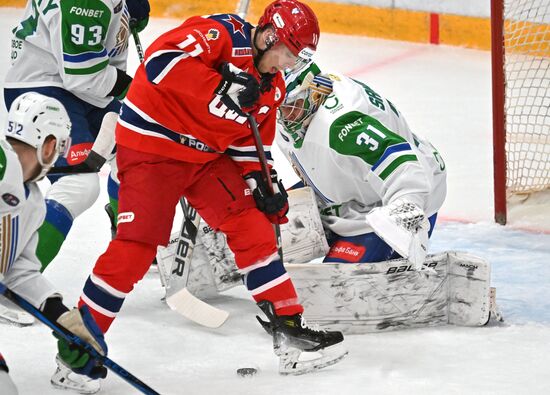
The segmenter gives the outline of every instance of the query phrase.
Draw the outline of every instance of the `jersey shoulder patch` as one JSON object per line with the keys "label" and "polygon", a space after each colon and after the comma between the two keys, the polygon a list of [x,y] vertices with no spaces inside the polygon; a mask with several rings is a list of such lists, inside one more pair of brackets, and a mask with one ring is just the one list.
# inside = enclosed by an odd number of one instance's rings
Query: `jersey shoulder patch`
{"label": "jersey shoulder patch", "polygon": [[23,182],[23,178],[22,169],[16,154],[5,140],[0,140],[0,176],[0,213],[15,210],[26,199],[25,194],[25,190]]}
{"label": "jersey shoulder patch", "polygon": [[[243,53],[247,51],[243,49],[251,47],[251,33],[253,26],[235,14],[218,14],[209,16],[209,18],[218,22],[227,30],[231,38],[234,49],[242,49]],[[246,55],[250,55],[250,53],[246,53]]]}

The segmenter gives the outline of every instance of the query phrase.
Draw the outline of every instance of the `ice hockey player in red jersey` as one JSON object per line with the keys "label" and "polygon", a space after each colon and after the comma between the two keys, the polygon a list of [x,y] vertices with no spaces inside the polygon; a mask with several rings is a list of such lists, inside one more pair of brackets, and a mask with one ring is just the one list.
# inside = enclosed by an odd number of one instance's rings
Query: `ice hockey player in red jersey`
{"label": "ice hockey player in red jersey", "polygon": [[[281,373],[299,374],[333,364],[343,358],[346,352],[338,349],[343,338],[341,333],[312,330],[302,319],[303,308],[299,303],[295,289],[278,255],[272,223],[285,223],[288,206],[286,193],[274,170],[271,175],[276,191],[270,195],[261,175],[259,161],[245,113],[250,113],[256,118],[268,161],[271,162],[270,147],[274,139],[277,109],[286,94],[281,72],[311,58],[316,49],[319,37],[318,20],[309,6],[294,0],[278,0],[267,6],[256,28],[232,13],[189,18],[178,27],[163,34],[147,49],[145,59],[138,69],[122,108],[116,131],[118,175],[120,180],[118,225],[116,237],[98,260],[84,287],[79,304],[88,306],[103,331],[107,331],[128,294],[147,271],[156,253],[157,245],[167,245],[179,197],[184,196],[210,226],[225,233],[245,282],[254,299],[270,320],[273,330],[275,353],[281,357]],[[319,351],[322,357],[306,362],[296,362],[302,351]]]}

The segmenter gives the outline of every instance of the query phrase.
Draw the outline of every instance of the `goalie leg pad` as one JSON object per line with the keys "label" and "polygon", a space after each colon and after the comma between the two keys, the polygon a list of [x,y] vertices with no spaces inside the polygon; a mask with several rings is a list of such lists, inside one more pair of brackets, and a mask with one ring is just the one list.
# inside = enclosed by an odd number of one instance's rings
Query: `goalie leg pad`
{"label": "goalie leg pad", "polygon": [[478,326],[485,325],[489,319],[491,305],[490,298],[491,293],[490,282],[490,264],[486,261],[478,257],[469,254],[452,252],[448,254],[448,272],[447,276],[449,283],[448,303],[449,313],[449,323],[452,324],[466,326]]}
{"label": "goalie leg pad", "polygon": [[[226,236],[221,232],[212,230],[203,220],[200,225],[192,262],[188,287],[191,293],[200,298],[207,298],[242,284],[242,277],[235,263],[235,256],[228,246]],[[281,227],[285,262],[306,262],[325,255],[329,249],[315,200],[314,194],[311,188],[307,187],[289,191],[289,202],[291,209],[288,216],[289,222]],[[170,282],[170,266],[173,259],[178,238],[178,232],[171,234],[170,241],[167,247],[159,247],[157,253],[161,283],[165,288]]]}
{"label": "goalie leg pad", "polygon": [[306,319],[321,326],[340,330],[346,333],[366,333],[408,328],[442,325],[450,323],[455,325],[474,326],[484,325],[489,318],[490,302],[490,265],[482,259],[469,254],[457,252],[449,252],[428,256],[425,265],[436,271],[435,275],[425,271],[417,271],[407,260],[401,259],[378,263],[338,264],[329,263],[317,264],[290,264],[286,266],[304,306]]}
{"label": "goalie leg pad", "polygon": [[316,258],[324,256],[329,250],[329,248],[318,209],[313,190],[309,187],[306,187],[288,191],[288,198],[290,210],[286,217],[290,220],[287,224],[281,225],[282,243],[284,254],[285,262],[291,263],[308,262]]}

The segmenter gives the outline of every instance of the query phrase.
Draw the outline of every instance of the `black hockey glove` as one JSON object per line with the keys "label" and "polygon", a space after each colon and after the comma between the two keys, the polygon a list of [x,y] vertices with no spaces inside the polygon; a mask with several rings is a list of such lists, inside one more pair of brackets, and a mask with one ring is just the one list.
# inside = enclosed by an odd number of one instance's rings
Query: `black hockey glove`
{"label": "black hockey glove", "polygon": [[256,104],[260,96],[260,85],[256,78],[252,75],[243,71],[230,63],[226,62],[220,66],[220,73],[222,76],[222,80],[215,90],[216,94],[222,95],[222,100],[230,109],[240,113],[245,109],[250,109]]}
{"label": "black hockey glove", "polygon": [[267,184],[264,180],[260,171],[254,171],[245,175],[244,177],[251,190],[256,203],[257,208],[261,211],[265,213],[270,222],[274,224],[283,224],[288,222],[286,215],[289,209],[288,199],[288,195],[281,181],[278,180],[276,171],[272,169],[270,175],[274,190],[273,193],[270,192]]}
{"label": "black hockey glove", "polygon": [[113,87],[107,96],[113,96],[119,100],[123,100],[128,92],[132,78],[122,70],[117,68],[117,78]]}
{"label": "black hockey glove", "polygon": [[150,9],[149,0],[127,0],[126,3],[130,17],[130,29],[136,29],[137,33],[143,31],[147,25],[149,20]]}

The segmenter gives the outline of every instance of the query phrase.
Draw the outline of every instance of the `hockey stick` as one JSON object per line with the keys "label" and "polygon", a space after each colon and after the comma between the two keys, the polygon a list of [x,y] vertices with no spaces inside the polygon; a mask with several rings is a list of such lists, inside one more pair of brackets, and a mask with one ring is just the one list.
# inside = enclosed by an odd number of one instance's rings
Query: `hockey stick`
{"label": "hockey stick", "polygon": [[[189,279],[192,254],[196,240],[197,232],[200,221],[200,217],[196,211],[191,206],[187,205],[184,198],[180,198],[180,203],[183,211],[184,219],[179,236],[171,272],[167,286],[167,295],[166,300],[168,305],[174,310],[191,320],[201,325],[212,328],[220,327],[227,319],[229,315],[228,312],[214,307],[199,299],[190,293],[187,287]],[[248,11],[250,0],[240,0],[236,12],[241,18],[245,17]],[[140,61],[143,62],[143,52],[138,34],[136,30],[132,28],[132,33]],[[182,288],[170,295],[172,288]],[[175,279],[178,283],[173,283]]]}
{"label": "hockey stick", "polygon": [[[173,263],[169,275],[166,287],[166,301],[169,307],[190,320],[207,327],[216,328],[222,325],[228,317],[229,313],[210,305],[191,294],[187,288],[189,278],[192,255],[196,241],[200,220],[200,216],[191,206],[186,203],[185,198],[181,197],[180,202],[184,217],[179,236]],[[138,32],[135,28],[131,29],[140,63],[144,62],[144,54]]]}
{"label": "hockey stick", "polygon": [[68,342],[76,345],[96,359],[100,360],[104,366],[108,368],[124,380],[133,386],[138,390],[145,394],[152,395],[160,394],[146,384],[106,356],[101,355],[98,351],[89,344],[68,330],[51,321],[46,317],[36,308],[27,301],[12,291],[0,281],[0,293],[36,318],[55,332],[54,333]]}
{"label": "hockey stick", "polygon": [[140,63],[143,63],[144,59],[144,53],[142,45],[139,36],[138,32],[136,27],[134,26],[137,21],[135,19],[131,19],[130,22],[130,28],[134,41],[136,48],[136,49]]}
{"label": "hockey stick", "polygon": [[238,5],[237,7],[236,14],[243,19],[246,17],[248,10],[250,2],[250,0],[240,0]]}
{"label": "hockey stick", "polygon": [[63,174],[86,173],[94,173],[98,172],[104,164],[114,148],[115,144],[115,138],[114,131],[118,118],[118,114],[114,112],[108,112],[103,118],[100,130],[88,155],[84,161],[76,165],[68,166],[52,167],[47,174]]}
{"label": "hockey stick", "polygon": [[[256,149],[259,159],[262,173],[269,190],[273,194],[274,192],[273,185],[267,163],[265,152],[261,138],[258,128],[257,122],[252,114],[246,114],[249,123],[253,133],[254,141]],[[276,241],[277,247],[281,261],[283,261],[283,256],[282,241],[281,232],[279,224],[274,224],[274,226],[276,237]]]}
{"label": "hockey stick", "polygon": [[[200,217],[196,210],[186,203],[183,196],[180,201],[184,216],[184,220],[180,232],[170,275],[170,280],[167,285],[167,296],[166,301],[170,308],[176,311],[185,317],[201,325],[212,328],[220,327],[228,318],[229,313],[210,305],[191,294],[187,287],[189,279],[191,262],[199,225],[200,221]],[[172,288],[182,288],[170,295]],[[175,287],[174,280],[180,285]]]}

